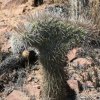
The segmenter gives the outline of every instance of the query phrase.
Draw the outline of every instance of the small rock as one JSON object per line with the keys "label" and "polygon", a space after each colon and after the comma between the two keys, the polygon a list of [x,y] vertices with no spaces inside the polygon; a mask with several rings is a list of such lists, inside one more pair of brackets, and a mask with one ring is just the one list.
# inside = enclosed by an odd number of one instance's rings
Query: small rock
{"label": "small rock", "polygon": [[86,81],[85,85],[86,85],[87,88],[93,88],[94,87],[92,82],[90,81]]}
{"label": "small rock", "polygon": [[77,93],[78,93],[82,90],[82,86],[80,82],[76,80],[68,80],[67,82],[69,85],[71,89],[72,89]]}
{"label": "small rock", "polygon": [[31,82],[33,79],[33,77],[29,76],[27,80],[29,82]]}
{"label": "small rock", "polygon": [[84,58],[78,58],[72,62],[72,65],[75,66],[79,66],[79,68],[83,68],[87,66],[89,66],[93,64],[93,62],[91,58],[90,59]]}
{"label": "small rock", "polygon": [[79,55],[76,54],[82,50],[82,48],[75,48],[71,50],[70,50],[68,54],[67,55],[68,61],[72,61],[74,59]]}

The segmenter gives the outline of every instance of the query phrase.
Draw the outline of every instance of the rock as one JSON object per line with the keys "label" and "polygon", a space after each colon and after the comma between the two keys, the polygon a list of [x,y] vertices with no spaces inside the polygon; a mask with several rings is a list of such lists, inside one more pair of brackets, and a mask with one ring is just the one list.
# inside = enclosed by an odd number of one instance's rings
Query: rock
{"label": "rock", "polygon": [[75,48],[71,50],[70,50],[67,55],[68,61],[72,61],[74,59],[78,56],[78,52],[81,52],[82,50],[82,48]]}
{"label": "rock", "polygon": [[16,90],[15,90],[5,98],[7,99],[5,100],[30,100],[28,96],[26,96],[23,92]]}
{"label": "rock", "polygon": [[85,81],[87,82],[85,84],[87,88],[93,88],[94,86],[93,87],[93,82],[89,81]]}
{"label": "rock", "polygon": [[79,93],[82,89],[82,85],[79,81],[75,80],[71,80],[73,79],[67,81],[67,82],[69,85],[71,89],[72,89],[77,93]]}
{"label": "rock", "polygon": [[77,66],[81,68],[83,68],[87,66],[89,66],[93,64],[93,62],[91,58],[79,58],[75,59],[72,63],[73,66]]}
{"label": "rock", "polygon": [[27,79],[28,82],[31,82],[33,78],[32,76],[29,76]]}

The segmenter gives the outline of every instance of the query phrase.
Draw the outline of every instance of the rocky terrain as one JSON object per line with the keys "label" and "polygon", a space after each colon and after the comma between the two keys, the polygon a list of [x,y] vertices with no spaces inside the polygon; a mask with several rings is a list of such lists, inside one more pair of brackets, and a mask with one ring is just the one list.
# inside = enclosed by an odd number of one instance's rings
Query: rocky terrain
{"label": "rocky terrain", "polygon": [[[73,48],[65,55],[66,57],[66,61],[67,65],[64,69],[65,73],[69,75],[67,80],[66,81],[72,89],[76,92],[77,96],[81,97],[81,100],[100,100],[100,30],[97,30],[99,26],[95,24],[87,25],[89,22],[86,23],[86,24],[92,34],[93,32],[91,39],[92,37],[91,45],[90,49],[82,47],[77,47]],[[13,28],[19,23],[22,22],[27,22],[26,20],[28,15],[33,14],[37,14],[37,16],[40,16],[38,12],[46,12],[51,14],[55,14],[58,18],[60,14],[60,19],[63,15],[63,18],[68,18],[69,10],[65,6],[65,4],[68,5],[68,0],[66,0],[66,3],[62,4],[52,4],[53,0],[52,1],[52,2],[45,0],[44,1],[42,5],[38,5],[38,7],[34,7],[34,0],[20,0],[20,3],[19,0],[0,0],[0,62],[1,62],[8,57],[11,53],[10,36],[11,38]],[[17,70],[13,70],[13,72],[7,73],[6,72],[1,75],[0,76],[0,100],[40,100],[42,85],[41,87],[43,73],[42,72],[42,66],[38,60],[38,58],[36,62],[36,63],[30,67],[28,66],[24,68],[21,68]],[[83,24],[83,27],[86,27],[85,24]]]}

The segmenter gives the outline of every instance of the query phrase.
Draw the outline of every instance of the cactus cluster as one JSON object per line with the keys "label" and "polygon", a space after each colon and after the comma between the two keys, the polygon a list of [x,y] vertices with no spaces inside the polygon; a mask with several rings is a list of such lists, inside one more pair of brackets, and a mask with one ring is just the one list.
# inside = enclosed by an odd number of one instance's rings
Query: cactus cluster
{"label": "cactus cluster", "polygon": [[[19,35],[20,33],[20,38],[24,38],[23,39],[28,46],[30,46],[34,47],[38,49],[40,53],[40,62],[42,63],[43,67],[44,76],[43,80],[44,80],[43,86],[42,97],[40,97],[44,100],[64,100],[68,97],[66,96],[73,95],[74,93],[74,91],[72,91],[66,82],[66,74],[64,73],[64,69],[63,69],[66,63],[65,63],[66,61],[65,56],[69,49],[70,49],[76,46],[81,46],[84,41],[86,33],[86,32],[81,29],[82,28],[77,28],[77,27],[67,22],[61,21],[63,20],[59,20],[55,18],[45,17],[46,18],[35,21],[31,21],[31,30],[30,32],[26,31],[21,31],[21,33],[18,31],[17,30],[19,28],[16,28],[16,32],[17,31]],[[21,29],[23,29],[22,27]]]}

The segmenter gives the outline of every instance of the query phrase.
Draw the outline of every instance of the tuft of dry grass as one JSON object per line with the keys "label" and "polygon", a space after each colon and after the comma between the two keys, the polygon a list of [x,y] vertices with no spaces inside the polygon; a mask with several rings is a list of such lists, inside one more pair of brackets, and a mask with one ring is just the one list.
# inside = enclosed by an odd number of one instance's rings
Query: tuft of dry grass
{"label": "tuft of dry grass", "polygon": [[90,6],[89,4],[91,12],[91,17],[94,23],[95,25],[96,23],[97,28],[100,28],[100,0],[92,0],[94,1],[90,2]]}

